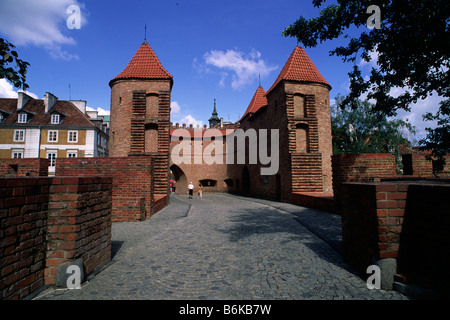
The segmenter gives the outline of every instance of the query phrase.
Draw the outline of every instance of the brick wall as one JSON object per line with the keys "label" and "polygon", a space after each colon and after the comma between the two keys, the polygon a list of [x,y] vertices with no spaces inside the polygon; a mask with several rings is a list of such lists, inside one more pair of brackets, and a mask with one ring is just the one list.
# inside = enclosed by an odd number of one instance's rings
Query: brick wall
{"label": "brick wall", "polygon": [[36,158],[23,158],[21,159],[0,159],[0,176],[48,176],[48,159]]}
{"label": "brick wall", "polygon": [[333,182],[334,188],[341,183],[348,182],[359,182],[378,181],[382,178],[386,178],[395,177],[397,174],[395,168],[395,156],[389,153],[380,153],[376,154],[372,153],[366,153],[362,154],[340,154],[332,156],[333,176]]}
{"label": "brick wall", "polygon": [[395,167],[395,159],[394,155],[387,153],[373,154],[375,153],[367,153],[365,154],[340,154],[332,156],[333,180],[333,189],[337,212],[339,212],[340,199],[341,195],[341,184],[348,182],[362,182],[379,181],[384,178],[389,178],[396,177],[397,175]]}
{"label": "brick wall", "polygon": [[380,259],[389,258],[395,258],[398,262],[397,272],[403,274],[403,277],[417,284],[435,289],[441,289],[450,285],[450,281],[444,279],[447,265],[450,261],[450,238],[448,231],[450,206],[446,200],[450,195],[450,184],[435,182],[411,183],[380,182],[376,183],[343,183],[342,188],[340,208],[341,206],[343,234],[343,258],[360,272],[365,273],[367,267]]}
{"label": "brick wall", "polygon": [[81,258],[84,260],[85,274],[90,274],[95,268],[110,260],[111,218],[111,178],[79,178],[21,177],[13,178],[0,177],[0,299],[21,299],[35,291],[46,283],[53,283],[54,269],[61,263]]}
{"label": "brick wall", "polygon": [[0,294],[0,299],[17,299],[22,298],[44,285],[44,274],[46,254],[46,243],[47,213],[49,198],[49,178],[0,178]]}
{"label": "brick wall", "polygon": [[56,164],[56,176],[106,176],[113,177],[112,202],[112,218],[113,222],[122,221],[142,221],[155,212],[152,208],[153,202],[153,185],[152,181],[153,175],[153,162],[151,157],[147,156],[132,156],[128,157],[106,158],[65,158],[57,159]]}
{"label": "brick wall", "polygon": [[90,177],[54,177],[50,189],[50,201],[48,211],[48,222],[46,273],[45,272],[46,283],[53,284],[56,267],[65,262],[82,257],[84,263],[85,273],[90,274],[97,268],[110,260],[111,254],[111,222],[112,178]]}

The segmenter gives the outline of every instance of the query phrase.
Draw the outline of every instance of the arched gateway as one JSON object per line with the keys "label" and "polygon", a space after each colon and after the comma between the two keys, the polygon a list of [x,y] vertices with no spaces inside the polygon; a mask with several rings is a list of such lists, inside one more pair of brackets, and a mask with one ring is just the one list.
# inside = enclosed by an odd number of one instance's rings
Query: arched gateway
{"label": "arched gateway", "polygon": [[[214,102],[213,120],[209,129],[219,130],[222,139],[201,140],[200,148],[203,153],[206,149],[218,161],[222,156],[224,161],[204,164],[196,164],[195,128],[170,124],[170,102],[173,79],[172,75],[165,70],[149,44],[145,40],[126,68],[110,82],[111,92],[110,157],[125,157],[138,155],[151,157],[153,165],[154,194],[168,194],[170,170],[175,177],[177,194],[187,192],[187,184],[192,181],[195,186],[203,184],[205,192],[237,192],[284,201],[290,201],[292,193],[328,191],[332,189],[331,158],[332,149],[329,98],[330,85],[322,76],[302,48],[296,46],[272,87],[266,92],[260,85],[243,116],[237,123],[226,123],[216,115],[219,108]],[[279,171],[270,176],[264,176],[258,173],[266,165],[250,163],[226,163],[226,154],[221,154],[221,146],[227,143],[230,136],[226,131],[230,128],[248,130],[279,130]],[[171,161],[170,151],[181,142],[173,137],[173,131],[179,128],[190,129],[192,161],[181,164]],[[206,128],[202,128],[202,134],[206,134]]]}

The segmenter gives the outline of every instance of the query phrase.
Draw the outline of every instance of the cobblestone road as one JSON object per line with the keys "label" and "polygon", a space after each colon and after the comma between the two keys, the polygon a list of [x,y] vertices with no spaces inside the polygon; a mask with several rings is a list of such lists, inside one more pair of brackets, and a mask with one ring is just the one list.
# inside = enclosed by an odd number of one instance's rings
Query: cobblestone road
{"label": "cobblestone road", "polygon": [[82,300],[121,299],[193,300],[220,299],[246,300],[261,299],[269,300],[278,299],[294,300],[307,299],[323,300],[344,299],[368,299],[387,300],[408,298],[395,291],[369,290],[362,279],[350,271],[340,255],[340,217],[288,204],[221,194],[205,194],[203,200],[189,199],[185,196],[172,196],[170,205],[146,221],[138,223],[113,223],[113,258],[110,265],[83,284],[81,290],[73,290],[49,288],[38,295],[35,299],[64,300],[78,299]]}

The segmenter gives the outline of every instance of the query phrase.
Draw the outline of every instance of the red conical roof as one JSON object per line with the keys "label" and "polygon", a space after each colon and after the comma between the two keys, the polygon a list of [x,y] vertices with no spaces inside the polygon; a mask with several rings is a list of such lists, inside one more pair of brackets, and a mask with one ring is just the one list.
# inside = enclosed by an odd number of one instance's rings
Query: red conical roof
{"label": "red conical roof", "polygon": [[250,115],[250,116],[255,113],[262,107],[267,105],[267,101],[266,94],[265,90],[260,86],[259,86],[254,95],[245,113],[242,117],[240,121],[248,115]]}
{"label": "red conical roof", "polygon": [[320,73],[314,64],[311,60],[306,53],[303,48],[297,46],[292,53],[287,62],[283,68],[277,79],[268,92],[275,88],[282,80],[289,80],[293,81],[306,82],[321,83],[327,85],[331,90],[331,86]]}
{"label": "red conical roof", "polygon": [[140,47],[125,69],[117,76],[112,80],[110,82],[110,86],[115,80],[126,79],[173,79],[172,75],[165,70],[161,64],[158,58],[149,44],[145,41]]}

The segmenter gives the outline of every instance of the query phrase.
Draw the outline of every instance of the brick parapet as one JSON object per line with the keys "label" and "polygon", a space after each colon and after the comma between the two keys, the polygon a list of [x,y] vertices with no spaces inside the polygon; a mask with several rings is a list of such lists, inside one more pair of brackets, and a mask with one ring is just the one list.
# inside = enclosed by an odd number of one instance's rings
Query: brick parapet
{"label": "brick parapet", "polygon": [[450,195],[450,186],[448,182],[431,181],[426,182],[407,182],[343,183],[340,201],[342,219],[343,251],[344,259],[360,272],[365,273],[366,268],[380,259],[391,258],[398,259],[398,272],[416,283],[436,289],[442,289],[442,281],[438,280],[445,271],[442,266],[449,262],[450,252],[450,237],[445,227],[450,222],[448,213],[450,209],[447,201],[443,200]]}
{"label": "brick parapet", "polygon": [[46,274],[46,283],[53,283],[56,266],[68,261],[82,258],[84,262],[85,273],[89,274],[99,266],[109,261],[111,252],[111,223],[112,189],[112,178],[106,177],[54,177],[50,189],[51,199],[48,210],[48,228]]}
{"label": "brick parapet", "polygon": [[23,298],[32,293],[47,283],[53,283],[55,268],[63,262],[83,258],[85,274],[90,274],[98,267],[110,259],[111,249],[111,199],[112,179],[107,177],[7,177],[0,177],[0,299],[14,300]]}
{"label": "brick parapet", "polygon": [[17,176],[48,176],[48,159],[38,158],[21,158],[19,159],[0,159],[0,176],[6,176],[10,177]]}
{"label": "brick parapet", "polygon": [[[146,219],[153,212],[152,209],[154,193],[153,179],[154,171],[154,162],[152,156],[142,154],[136,156],[108,158],[71,158],[57,159],[56,164],[56,175],[67,176],[83,176],[87,177],[102,176],[113,177],[112,198],[112,222],[127,221],[141,221]],[[165,185],[168,186],[168,180]]]}

